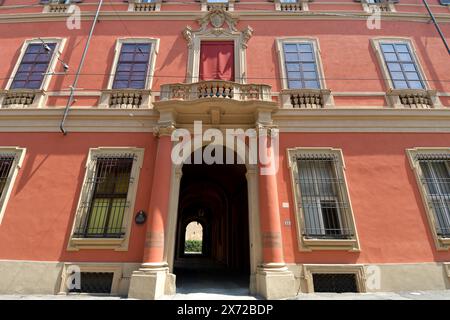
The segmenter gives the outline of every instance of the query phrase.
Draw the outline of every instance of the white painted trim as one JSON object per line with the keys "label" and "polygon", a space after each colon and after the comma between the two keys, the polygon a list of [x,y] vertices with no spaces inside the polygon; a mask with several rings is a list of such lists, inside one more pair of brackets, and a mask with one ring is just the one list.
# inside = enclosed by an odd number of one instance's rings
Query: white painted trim
{"label": "white painted trim", "polygon": [[[51,70],[55,70],[56,65],[58,61],[57,56],[61,56],[63,50],[66,42],[66,38],[52,37],[42,37],[42,41],[36,38],[25,40],[21,48],[20,53],[5,89],[9,90],[22,60],[24,56],[26,50],[30,44],[42,43],[43,40],[46,43],[56,43],[55,50],[54,48],[53,54],[48,66],[46,73],[47,73]],[[45,74],[41,86],[38,90],[47,90],[51,79],[51,77],[49,74]]]}
{"label": "white painted trim", "polygon": [[319,44],[318,38],[314,37],[282,37],[280,38],[276,38],[277,49],[279,60],[281,74],[282,80],[282,89],[288,89],[287,72],[285,68],[284,50],[283,45],[286,43],[305,43],[312,44],[314,52],[316,65],[319,78],[319,82],[321,87],[319,89],[327,89],[324,73],[323,66],[321,59],[321,52]]}
{"label": "white painted trim", "polygon": [[0,154],[15,154],[15,159],[11,167],[5,184],[4,189],[0,197],[0,226],[4,216],[8,202],[12,192],[17,175],[19,170],[22,166],[26,152],[25,148],[18,147],[0,146]]}
{"label": "white painted trim", "polygon": [[385,82],[386,86],[390,91],[395,89],[385,60],[380,46],[381,42],[385,42],[399,44],[407,44],[409,48],[414,62],[419,72],[419,74],[425,87],[424,90],[430,90],[432,89],[429,84],[425,73],[422,66],[419,56],[415,48],[413,39],[406,37],[378,37],[370,39],[370,41],[372,46],[378,59]]}

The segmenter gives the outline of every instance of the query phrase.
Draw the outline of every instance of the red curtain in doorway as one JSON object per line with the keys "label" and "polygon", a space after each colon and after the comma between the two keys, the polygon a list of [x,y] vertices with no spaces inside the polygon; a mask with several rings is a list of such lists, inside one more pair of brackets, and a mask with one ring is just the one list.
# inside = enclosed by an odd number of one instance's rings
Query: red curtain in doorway
{"label": "red curtain in doorway", "polygon": [[234,41],[201,41],[200,61],[199,80],[221,80],[234,81]]}

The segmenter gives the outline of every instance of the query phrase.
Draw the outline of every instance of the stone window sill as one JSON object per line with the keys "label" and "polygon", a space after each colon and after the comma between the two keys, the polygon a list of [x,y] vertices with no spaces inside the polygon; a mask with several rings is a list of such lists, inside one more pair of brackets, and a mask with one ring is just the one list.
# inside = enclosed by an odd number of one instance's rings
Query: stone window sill
{"label": "stone window sill", "polygon": [[71,238],[69,246],[67,251],[77,251],[80,249],[114,249],[120,251],[124,250],[123,247],[125,240],[124,238],[113,238],[109,239],[101,238]]}
{"label": "stone window sill", "polygon": [[359,252],[357,239],[313,239],[302,237],[303,248],[305,251],[320,250],[343,250],[353,252]]}

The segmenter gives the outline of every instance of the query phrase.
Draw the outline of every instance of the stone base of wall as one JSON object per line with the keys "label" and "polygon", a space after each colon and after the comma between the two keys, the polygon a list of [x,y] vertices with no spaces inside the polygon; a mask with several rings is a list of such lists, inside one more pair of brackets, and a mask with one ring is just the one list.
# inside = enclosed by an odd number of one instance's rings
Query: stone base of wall
{"label": "stone base of wall", "polygon": [[[308,279],[308,270],[325,270],[325,272],[346,272],[346,270],[358,270],[359,277],[362,283],[363,292],[393,292],[423,290],[441,290],[450,289],[450,263],[414,263],[410,264],[372,264],[344,265],[340,264],[314,265],[291,264],[287,267],[294,277],[291,277],[295,293],[303,293],[312,292],[311,283]],[[68,265],[62,262],[47,262],[0,260],[0,294],[58,294],[64,292],[64,288],[61,284],[64,280],[64,273]],[[129,291],[131,277],[134,271],[139,270],[140,263],[90,263],[80,263],[81,270],[93,268],[100,271],[104,268],[106,272],[112,268],[119,270],[115,276],[116,295],[127,296]],[[258,276],[252,280],[253,292],[258,285]],[[276,296],[269,293],[266,296]],[[77,265],[75,262],[69,265]]]}

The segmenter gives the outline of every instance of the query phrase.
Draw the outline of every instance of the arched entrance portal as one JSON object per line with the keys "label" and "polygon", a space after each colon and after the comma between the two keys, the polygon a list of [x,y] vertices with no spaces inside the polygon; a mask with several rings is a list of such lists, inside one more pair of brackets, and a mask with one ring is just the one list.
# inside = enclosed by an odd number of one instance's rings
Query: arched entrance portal
{"label": "arched entrance portal", "polygon": [[[209,165],[204,164],[185,164],[182,168],[182,176],[180,184],[174,266],[174,272],[177,277],[177,292],[189,292],[210,291],[216,289],[249,288],[250,272],[250,256],[249,233],[248,194],[246,172],[246,166],[241,164],[215,164]],[[202,232],[201,245],[201,250],[197,249],[197,253],[193,254],[185,251],[188,239],[186,229],[193,222],[197,222],[201,227]]]}

